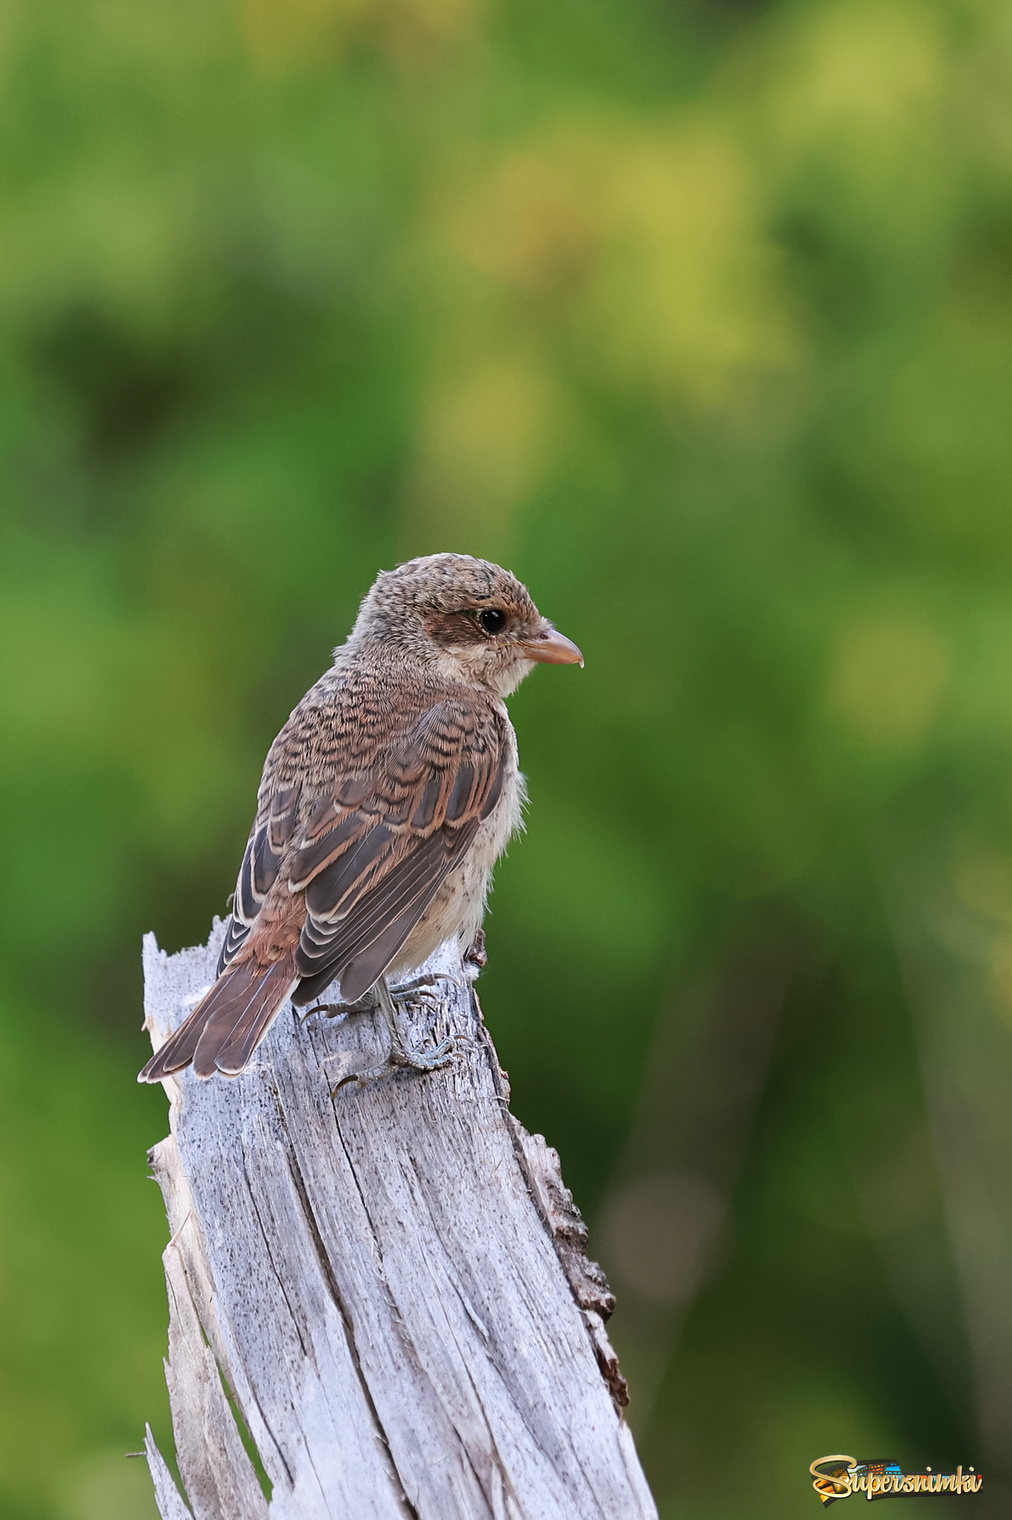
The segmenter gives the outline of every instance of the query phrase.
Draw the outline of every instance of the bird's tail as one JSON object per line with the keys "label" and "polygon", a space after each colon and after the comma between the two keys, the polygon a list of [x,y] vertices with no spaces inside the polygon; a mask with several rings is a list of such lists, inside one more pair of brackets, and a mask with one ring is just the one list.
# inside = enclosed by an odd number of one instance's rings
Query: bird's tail
{"label": "bird's tail", "polygon": [[196,1076],[206,1078],[217,1072],[234,1077],[244,1069],[283,1004],[298,982],[293,956],[289,956],[265,968],[249,959],[229,965],[179,1028],[163,1044],[140,1073],[137,1081],[154,1083],[192,1063]]}

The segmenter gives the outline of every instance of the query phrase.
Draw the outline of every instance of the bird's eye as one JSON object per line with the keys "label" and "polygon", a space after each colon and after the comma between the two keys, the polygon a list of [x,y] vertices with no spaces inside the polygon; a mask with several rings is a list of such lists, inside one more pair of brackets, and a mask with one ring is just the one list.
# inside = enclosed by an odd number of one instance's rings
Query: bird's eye
{"label": "bird's eye", "polygon": [[490,608],[481,611],[478,615],[478,621],[486,633],[493,634],[497,633],[503,629],[507,621],[505,613],[498,609]]}

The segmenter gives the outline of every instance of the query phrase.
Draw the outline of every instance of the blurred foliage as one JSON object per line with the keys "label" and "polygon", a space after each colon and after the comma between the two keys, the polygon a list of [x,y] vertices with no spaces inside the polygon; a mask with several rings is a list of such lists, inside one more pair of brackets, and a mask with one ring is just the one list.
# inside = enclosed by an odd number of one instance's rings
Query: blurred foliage
{"label": "blurred foliage", "polygon": [[115,1456],[140,1445],[145,1417],[170,1448],[162,1380],[164,1220],[142,1156],[165,1127],[163,1097],[131,1085],[141,1061],[139,935],[151,927],[168,948],[202,940],[232,885],[266,745],[348,626],[377,569],[418,552],[455,548],[508,562],[587,657],[586,672],[538,671],[513,702],[532,798],[530,830],[499,871],[483,997],[524,1120],[554,1142],[621,1297],[613,1329],[633,1384],[632,1419],[665,1518],[813,1515],[807,1463],[828,1451],[984,1468],[993,1495],[1012,1461],[1012,1204],[1012,511],[1012,27],[999,0],[304,0],[138,6],[121,0],[10,0],[0,21],[0,449],[0,768],[5,804],[1,998],[0,1509],[11,1520],[132,1520],[153,1513],[138,1471]]}

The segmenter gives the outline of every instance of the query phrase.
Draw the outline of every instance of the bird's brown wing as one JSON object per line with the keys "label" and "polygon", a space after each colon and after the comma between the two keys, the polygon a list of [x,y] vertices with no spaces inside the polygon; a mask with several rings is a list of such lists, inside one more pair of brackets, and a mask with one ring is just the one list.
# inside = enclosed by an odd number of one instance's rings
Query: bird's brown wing
{"label": "bird's brown wing", "polygon": [[343,744],[340,723],[335,720],[336,739],[320,731],[318,716],[282,731],[265,768],[255,823],[245,852],[215,985],[141,1072],[141,1080],[154,1081],[192,1062],[198,1076],[239,1073],[245,1066],[288,995],[305,1004],[337,978],[345,1001],[358,999],[388,968],[501,795],[509,754],[505,722],[488,703],[463,697],[434,702],[398,741],[370,744],[368,723],[349,722]]}
{"label": "bird's brown wing", "polygon": [[255,821],[246,847],[233,898],[232,914],[226,923],[226,930],[217,966],[217,976],[233,960],[250,933],[268,893],[276,880],[282,858],[296,828],[302,789],[300,782],[274,789],[262,787]]}
{"label": "bird's brown wing", "polygon": [[289,889],[306,892],[306,920],[296,960],[307,1001],[344,970],[344,985],[356,960],[352,987],[373,971],[360,990],[367,990],[392,960],[501,794],[506,747],[503,721],[491,706],[451,697],[431,706],[397,744],[361,759],[357,769],[336,765],[325,775],[262,791],[257,816],[244,854],[218,966],[219,974],[236,956],[253,929],[287,854]]}
{"label": "bird's brown wing", "polygon": [[435,703],[400,741],[388,748],[372,767],[336,777],[304,802],[303,822],[293,835],[288,872],[291,891],[305,891],[306,917],[294,963],[302,981],[297,1001],[308,1002],[333,979],[340,979],[342,998],[351,1001],[362,995],[386,970],[473,839],[482,821],[491,814],[502,792],[508,753],[504,721],[487,702],[453,697]]}

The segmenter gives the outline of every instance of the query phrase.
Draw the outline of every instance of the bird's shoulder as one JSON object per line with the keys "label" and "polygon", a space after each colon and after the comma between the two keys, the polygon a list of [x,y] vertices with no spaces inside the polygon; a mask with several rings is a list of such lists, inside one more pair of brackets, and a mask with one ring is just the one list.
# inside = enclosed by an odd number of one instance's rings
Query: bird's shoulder
{"label": "bird's shoulder", "polygon": [[304,795],[319,795],[339,788],[350,777],[360,778],[362,786],[385,788],[390,779],[406,782],[432,770],[452,769],[464,762],[483,761],[494,765],[513,753],[513,733],[502,698],[485,689],[441,679],[434,673],[390,664],[379,668],[362,661],[340,659],[309,690],[290,715],[267,754],[258,799],[259,816],[278,793],[298,786]]}

